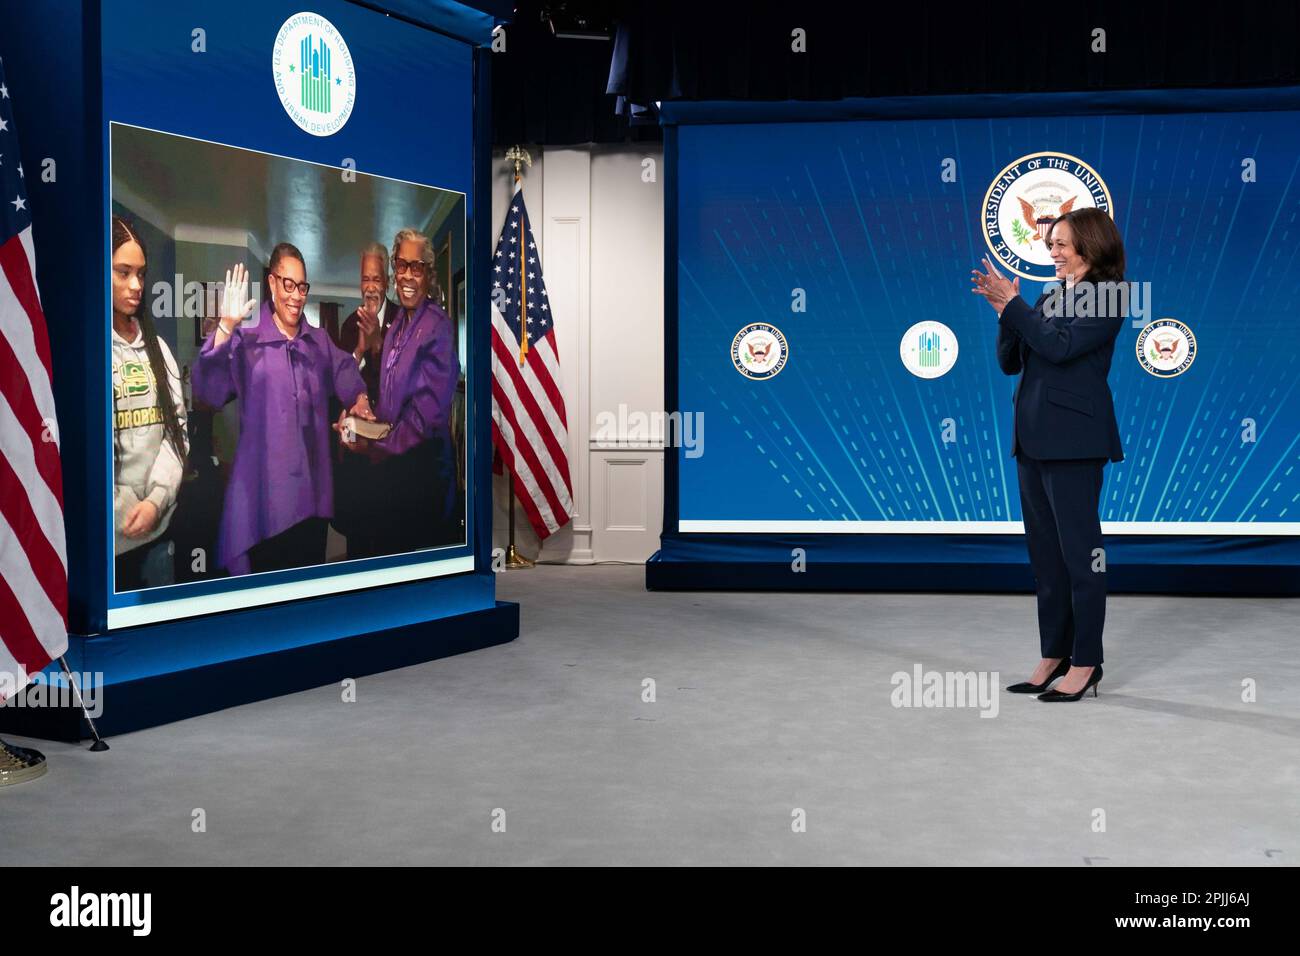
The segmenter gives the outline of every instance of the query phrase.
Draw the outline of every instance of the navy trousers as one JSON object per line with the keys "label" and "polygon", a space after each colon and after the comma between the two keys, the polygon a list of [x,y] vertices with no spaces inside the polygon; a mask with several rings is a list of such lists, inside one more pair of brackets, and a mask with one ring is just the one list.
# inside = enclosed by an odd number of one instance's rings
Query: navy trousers
{"label": "navy trousers", "polygon": [[1105,572],[1093,567],[1104,567],[1099,549],[1103,548],[1099,514],[1099,500],[1105,459],[1037,460],[1021,454],[1017,456],[1019,484],[1029,557],[1036,583],[1041,655],[1046,658],[1070,657],[1075,666],[1094,666],[1103,663],[1102,644],[1106,596]]}

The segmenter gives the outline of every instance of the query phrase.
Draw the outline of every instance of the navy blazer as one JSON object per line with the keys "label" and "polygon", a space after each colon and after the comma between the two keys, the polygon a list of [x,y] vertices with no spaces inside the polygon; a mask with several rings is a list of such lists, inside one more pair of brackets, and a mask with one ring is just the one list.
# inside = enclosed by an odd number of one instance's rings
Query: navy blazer
{"label": "navy blazer", "polygon": [[1000,314],[997,350],[999,364],[1005,374],[1021,374],[1013,396],[1012,457],[1020,453],[1039,460],[1107,458],[1118,463],[1124,456],[1107,377],[1112,363],[1115,342],[1123,323],[1123,316],[1045,316],[1044,309],[1049,294],[1042,295],[1032,308],[1020,295],[1011,299]]}

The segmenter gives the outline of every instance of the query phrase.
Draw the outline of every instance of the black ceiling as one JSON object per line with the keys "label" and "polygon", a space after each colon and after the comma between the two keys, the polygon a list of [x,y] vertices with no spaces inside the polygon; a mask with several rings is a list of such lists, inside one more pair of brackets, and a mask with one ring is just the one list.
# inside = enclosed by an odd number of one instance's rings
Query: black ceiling
{"label": "black ceiling", "polygon": [[[653,122],[653,101],[671,99],[806,99],[966,93],[1254,86],[1300,84],[1300,1],[1249,2],[1205,8],[1177,0],[1077,0],[1054,4],[1008,0],[992,4],[860,4],[755,1],[740,3],[634,0],[615,2],[519,0],[507,29],[507,51],[492,57],[494,141],[559,145],[659,138],[658,127],[629,125],[629,107],[647,108],[642,118]],[[577,19],[610,26],[610,41],[558,38],[550,25]],[[793,30],[805,30],[806,53],[791,50]],[[1105,29],[1106,52],[1093,52],[1095,28]]]}

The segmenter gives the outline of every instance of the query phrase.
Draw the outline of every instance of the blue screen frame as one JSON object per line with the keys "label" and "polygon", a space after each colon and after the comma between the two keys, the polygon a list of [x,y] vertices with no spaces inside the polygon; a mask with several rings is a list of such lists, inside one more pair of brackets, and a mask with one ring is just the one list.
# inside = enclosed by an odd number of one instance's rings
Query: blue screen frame
{"label": "blue screen frame", "polygon": [[[890,123],[923,118],[946,120],[1004,117],[1030,122],[1033,117],[1104,117],[1110,115],[1250,111],[1291,111],[1300,108],[1300,91],[1285,90],[1169,91],[1097,94],[1057,94],[920,98],[828,103],[664,103],[666,179],[665,210],[666,409],[682,412],[681,361],[681,269],[682,139],[689,132],[680,128],[700,124],[723,126],[717,131],[743,141],[745,131],[732,124],[810,123],[876,119]],[[665,457],[665,538],[707,537],[713,531],[732,534],[818,533],[818,521],[794,521],[766,526],[748,520],[716,522],[710,530],[708,521],[692,521],[699,513],[688,511],[683,523],[682,469],[693,464],[685,460],[685,450],[669,450]],[[821,523],[821,533],[842,535],[845,531],[932,534],[935,540],[958,540],[963,532],[918,522],[887,522],[876,528],[864,521],[855,528]],[[1000,456],[1006,456],[1010,408],[1005,408],[1005,419],[994,422],[996,447]],[[1145,534],[1168,532],[1205,535],[1207,528],[1184,525],[1180,528],[1143,528]],[[761,177],[768,168],[762,154],[737,178]],[[1284,168],[1271,171],[1289,181],[1294,174],[1294,154]],[[1249,529],[1235,528],[1222,533],[1229,538],[1249,537]],[[986,534],[1005,534],[1011,529],[989,523]],[[1133,358],[1117,345],[1116,363]],[[1131,460],[1138,449],[1126,442],[1126,454]],[[1288,540],[1294,534],[1286,529],[1272,529]],[[726,361],[725,348],[719,348],[719,363]],[[718,494],[733,486],[722,481]],[[1123,536],[1128,532],[1112,529],[1107,533]],[[1007,398],[1015,379],[1007,379]],[[792,357],[798,347],[797,339],[791,346]],[[715,373],[725,377],[726,368]]]}
{"label": "blue screen frame", "polygon": [[[190,0],[164,5],[138,0],[124,0],[101,9],[102,99],[98,102],[103,162],[102,311],[111,308],[110,143],[112,124],[120,123],[341,169],[346,158],[364,173],[456,191],[465,194],[467,323],[466,401],[467,421],[466,544],[429,551],[117,594],[112,589],[113,538],[111,506],[89,511],[107,519],[89,528],[91,552],[105,556],[88,604],[88,631],[98,631],[472,572],[486,565],[483,507],[474,477],[484,470],[486,376],[479,368],[484,351],[479,295],[483,280],[475,250],[483,245],[488,210],[477,208],[478,157],[485,132],[481,116],[486,64],[474,44],[340,0],[320,0],[309,9],[329,19],[345,38],[357,72],[356,102],[348,122],[332,136],[314,136],[298,128],[283,109],[272,83],[271,49],[281,23],[302,9],[301,3],[238,0],[223,7],[220,21],[214,20],[211,7]],[[112,454],[108,426],[111,421],[108,322],[92,324],[90,351],[106,358],[97,365],[100,416],[104,429],[87,428],[86,441],[100,445],[104,491],[111,486]],[[205,26],[207,53],[193,51],[192,29]]]}

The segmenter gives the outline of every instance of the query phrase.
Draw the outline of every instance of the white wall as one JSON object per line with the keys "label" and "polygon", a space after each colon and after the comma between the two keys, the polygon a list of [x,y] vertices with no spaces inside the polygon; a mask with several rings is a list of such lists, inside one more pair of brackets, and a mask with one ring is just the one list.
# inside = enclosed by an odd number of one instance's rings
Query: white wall
{"label": "white wall", "polygon": [[[647,146],[601,146],[543,150],[528,146],[534,163],[524,170],[524,196],[539,247],[560,356],[569,433],[569,461],[575,508],[572,521],[540,545],[520,505],[515,506],[515,545],[524,555],[542,560],[581,563],[610,560],[643,561],[656,550],[662,521],[663,441],[630,441],[627,428],[615,430],[613,441],[597,442],[596,431],[601,423],[624,421],[631,412],[655,413],[663,411],[663,222],[662,147]],[[501,151],[493,155],[493,246],[505,220],[513,188],[513,171]],[[508,494],[506,476],[494,477],[494,546],[506,547]]]}

